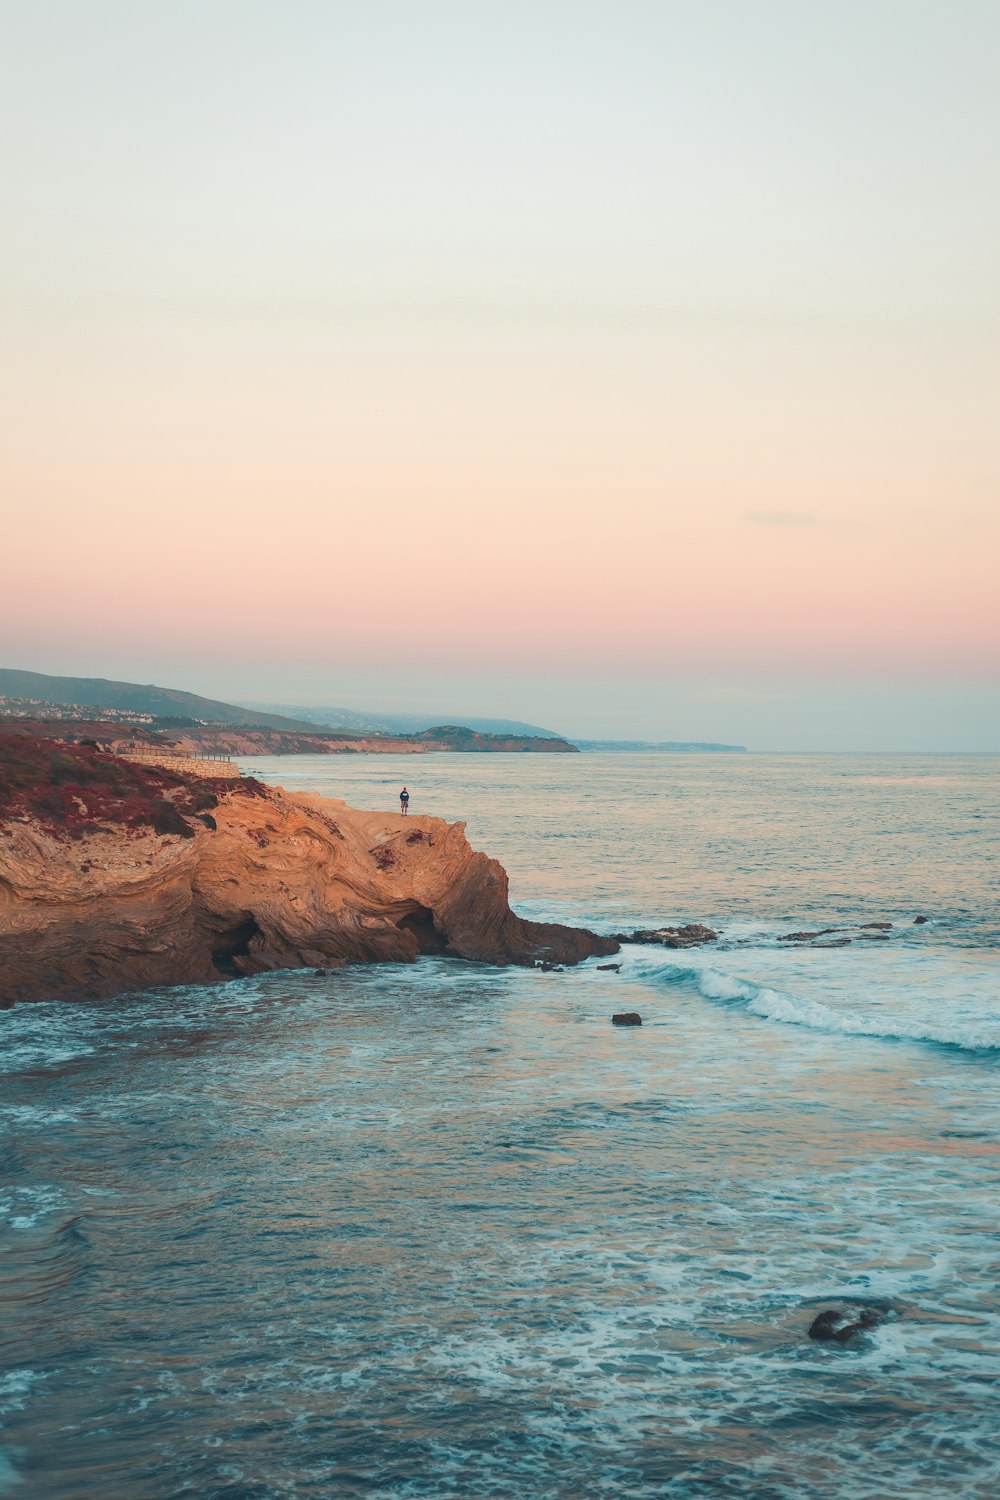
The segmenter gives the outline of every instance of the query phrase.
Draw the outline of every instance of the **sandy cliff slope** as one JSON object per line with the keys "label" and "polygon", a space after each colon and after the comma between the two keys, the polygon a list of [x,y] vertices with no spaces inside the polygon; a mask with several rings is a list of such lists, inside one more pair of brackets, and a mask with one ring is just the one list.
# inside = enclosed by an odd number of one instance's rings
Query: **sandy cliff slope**
{"label": "sandy cliff slope", "polygon": [[244,974],[282,967],[331,965],[344,961],[411,960],[422,952],[440,952],[493,964],[573,961],[617,950],[616,943],[583,930],[523,921],[509,909],[507,874],[496,861],[470,848],[461,823],[354,810],[342,802],[243,783],[221,791],[208,822],[189,816],[186,836],[144,827],[91,831],[72,838],[30,817],[11,820],[0,831],[0,1004],[24,999],[101,996],[148,985],[208,981],[221,973]]}

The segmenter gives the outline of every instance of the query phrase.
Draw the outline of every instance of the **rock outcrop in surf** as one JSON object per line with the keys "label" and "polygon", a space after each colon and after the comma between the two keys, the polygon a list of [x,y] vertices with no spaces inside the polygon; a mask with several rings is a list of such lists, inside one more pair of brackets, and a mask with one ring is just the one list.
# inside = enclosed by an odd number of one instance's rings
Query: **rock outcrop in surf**
{"label": "rock outcrop in surf", "polygon": [[[470,847],[462,823],[355,810],[340,801],[282,791],[247,781],[208,784],[158,772],[147,810],[129,785],[116,805],[109,792],[93,817],[86,801],[99,793],[69,783],[77,821],[45,812],[45,796],[20,797],[0,811],[0,1004],[32,999],[98,997],[155,985],[206,982],[222,974],[245,975],[286,967],[329,967],[348,962],[411,961],[422,953],[439,953],[492,964],[572,963],[617,951],[618,942],[583,929],[525,921],[510,910],[507,873],[497,861]],[[111,776],[117,767],[95,749],[86,755]]]}

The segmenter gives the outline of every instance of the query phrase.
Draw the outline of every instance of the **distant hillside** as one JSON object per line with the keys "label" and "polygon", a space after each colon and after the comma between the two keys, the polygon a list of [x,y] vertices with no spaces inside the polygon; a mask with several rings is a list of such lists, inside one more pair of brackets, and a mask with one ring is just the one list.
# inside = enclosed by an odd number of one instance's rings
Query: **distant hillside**
{"label": "distant hillside", "polygon": [[388,720],[382,716],[341,707],[321,707],[264,703],[250,703],[243,705],[250,712],[289,715],[314,729],[331,729],[357,735],[390,734],[395,732]]}
{"label": "distant hillside", "polygon": [[32,701],[40,704],[75,705],[170,718],[192,719],[198,722],[243,726],[258,726],[293,731],[311,730],[315,725],[281,715],[252,710],[182,691],[113,680],[50,676],[45,674],[0,668],[0,697]]}
{"label": "distant hillside", "polygon": [[375,734],[364,736],[312,727],[308,732],[291,733],[272,729],[211,726],[175,732],[170,737],[179,748],[192,753],[246,756],[309,754],[386,754],[438,752],[479,753],[577,753],[576,746],[558,738],[535,736],[512,736],[481,734],[462,726],[438,726],[416,735]]}
{"label": "distant hillside", "polygon": [[[430,714],[407,712],[371,713],[332,706],[312,706],[265,703],[245,705],[252,709],[260,708],[275,713],[284,713],[318,726],[362,734],[381,733],[417,734],[448,723],[451,716],[442,713]],[[562,738],[555,731],[525,722],[501,718],[467,716],[462,714],[461,725],[478,733],[513,737]]]}
{"label": "distant hillside", "polygon": [[465,726],[439,725],[408,737],[414,742],[425,744],[431,749],[464,752],[511,752],[578,753],[578,746],[556,736],[544,735],[513,735],[481,733]]}

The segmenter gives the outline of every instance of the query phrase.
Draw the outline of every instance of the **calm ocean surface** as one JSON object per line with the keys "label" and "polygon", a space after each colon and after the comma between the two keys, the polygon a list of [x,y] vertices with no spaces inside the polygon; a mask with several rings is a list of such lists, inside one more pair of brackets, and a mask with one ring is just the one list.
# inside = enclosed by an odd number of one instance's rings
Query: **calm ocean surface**
{"label": "calm ocean surface", "polygon": [[[392,809],[404,779],[415,811],[466,819],[471,841],[504,861],[521,912],[618,927],[707,920],[723,940],[702,950],[625,949],[621,973],[499,971],[443,960],[330,974],[290,973],[84,1005],[26,1005],[0,1015],[0,1485],[19,1500],[319,1497],[738,1497],[742,1500],[992,1500],[1000,1485],[1000,759],[987,757],[595,755],[316,758],[246,761],[265,780]],[[805,1336],[815,1312],[831,1304],[887,1308],[888,1320],[856,1345],[829,1347]],[[782,932],[844,926],[849,947],[787,949]],[[641,1030],[612,1029],[617,1009],[641,1011]],[[895,924],[887,942],[860,935],[871,920]]]}

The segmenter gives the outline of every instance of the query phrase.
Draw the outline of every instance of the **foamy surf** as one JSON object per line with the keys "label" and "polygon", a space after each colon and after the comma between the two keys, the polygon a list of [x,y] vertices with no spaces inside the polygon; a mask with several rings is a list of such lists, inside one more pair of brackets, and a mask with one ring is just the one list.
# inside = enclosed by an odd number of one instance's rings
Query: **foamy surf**
{"label": "foamy surf", "polygon": [[[744,947],[737,953],[704,950],[665,961],[660,949],[644,948],[626,962],[621,973],[644,981],[691,982],[705,999],[726,1004],[742,1004],[749,1013],[766,1020],[822,1032],[907,1042],[924,1042],[978,1052],[1000,1050],[1000,989],[995,987],[997,977],[986,960],[964,960],[970,972],[963,989],[955,983],[955,962],[935,964],[924,955],[898,949],[894,955],[865,952],[857,955],[783,952],[770,948],[753,951]],[[816,991],[865,999],[865,1006],[827,1003]],[[728,968],[728,963],[761,966],[767,977],[753,978]],[[947,1007],[949,1020],[928,1013]],[[768,982],[776,973],[782,976],[783,983]]]}

